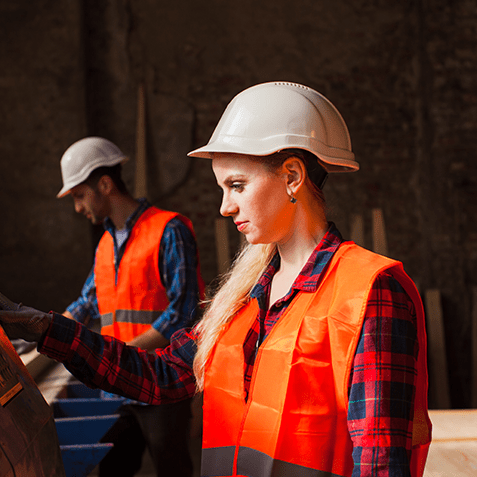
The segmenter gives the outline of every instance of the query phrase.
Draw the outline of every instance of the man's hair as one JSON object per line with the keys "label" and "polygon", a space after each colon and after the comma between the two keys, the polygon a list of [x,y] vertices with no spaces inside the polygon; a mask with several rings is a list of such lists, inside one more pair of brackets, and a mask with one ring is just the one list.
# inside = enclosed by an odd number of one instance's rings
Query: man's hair
{"label": "man's hair", "polygon": [[125,195],[129,193],[122,179],[121,174],[121,163],[113,166],[103,166],[96,169],[92,171],[84,183],[94,189],[96,189],[98,183],[101,177],[105,175],[109,176],[120,193]]}

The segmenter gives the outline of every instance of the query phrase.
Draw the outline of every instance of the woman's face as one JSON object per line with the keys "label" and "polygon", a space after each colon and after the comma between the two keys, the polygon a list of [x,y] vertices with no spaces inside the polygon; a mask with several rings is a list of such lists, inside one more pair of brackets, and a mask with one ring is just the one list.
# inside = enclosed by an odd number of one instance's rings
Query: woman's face
{"label": "woman's face", "polygon": [[248,242],[253,244],[264,243],[279,243],[286,239],[290,232],[293,214],[293,206],[290,202],[286,186],[286,173],[273,173],[262,163],[237,154],[220,156],[213,159],[212,166],[218,185],[223,189],[223,197],[220,211],[221,215],[232,217],[239,231],[245,235]]}

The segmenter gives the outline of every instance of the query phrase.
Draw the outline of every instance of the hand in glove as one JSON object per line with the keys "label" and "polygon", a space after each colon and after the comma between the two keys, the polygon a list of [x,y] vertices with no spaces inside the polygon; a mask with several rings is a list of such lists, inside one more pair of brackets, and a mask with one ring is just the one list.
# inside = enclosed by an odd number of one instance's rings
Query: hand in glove
{"label": "hand in glove", "polygon": [[16,339],[20,338],[26,341],[39,341],[48,328],[51,320],[51,315],[37,310],[36,309],[18,304],[16,311],[7,311],[0,309],[0,323],[8,337],[11,339]]}

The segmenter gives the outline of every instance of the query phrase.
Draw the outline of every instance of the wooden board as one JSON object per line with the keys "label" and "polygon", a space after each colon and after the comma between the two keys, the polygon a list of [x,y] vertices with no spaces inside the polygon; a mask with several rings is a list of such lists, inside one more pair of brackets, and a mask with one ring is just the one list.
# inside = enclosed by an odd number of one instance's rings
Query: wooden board
{"label": "wooden board", "polygon": [[351,218],[350,235],[350,239],[357,244],[363,247],[365,246],[364,235],[364,220],[362,214],[353,214]]}
{"label": "wooden board", "polygon": [[429,413],[433,427],[433,442],[439,441],[477,439],[477,409],[465,409],[461,410],[430,410]]}
{"label": "wooden board", "polygon": [[372,227],[373,247],[373,251],[384,256],[388,256],[388,251],[386,234],[385,229],[384,218],[382,210],[378,208],[372,210]]}
{"label": "wooden board", "polygon": [[471,406],[477,409],[477,287],[474,286],[472,289],[472,378],[471,382],[472,398]]}
{"label": "wooden board", "polygon": [[475,477],[477,473],[477,409],[468,410],[429,410],[430,417],[433,425],[433,436],[425,469],[424,477],[452,477],[456,476],[467,477]]}
{"label": "wooden board", "polygon": [[216,243],[217,263],[217,270],[218,274],[222,274],[226,272],[230,265],[230,250],[228,230],[228,220],[225,218],[217,218],[215,222]]}
{"label": "wooden board", "polygon": [[449,441],[433,442],[430,447],[427,464],[424,473],[424,477],[475,477],[477,474],[477,439],[468,441]]}
{"label": "wooden board", "polygon": [[135,186],[134,193],[136,198],[147,197],[147,174],[146,151],[146,126],[145,95],[145,88],[143,83],[141,83],[138,88],[138,94],[136,126],[136,155],[135,159],[136,163],[135,174]]}
{"label": "wooden board", "polygon": [[430,388],[429,395],[434,407],[441,409],[446,409],[450,408],[450,395],[449,391],[445,339],[445,334],[440,291],[436,289],[430,289],[425,291],[425,302],[427,321],[428,349],[429,353],[429,366]]}

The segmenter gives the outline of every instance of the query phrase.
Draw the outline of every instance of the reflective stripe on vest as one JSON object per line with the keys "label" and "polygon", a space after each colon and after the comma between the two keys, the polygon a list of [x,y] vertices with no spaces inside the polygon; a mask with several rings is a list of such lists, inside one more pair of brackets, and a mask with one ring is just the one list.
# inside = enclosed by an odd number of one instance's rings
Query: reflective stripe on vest
{"label": "reflective stripe on vest", "polygon": [[119,265],[117,276],[114,261],[114,240],[109,232],[104,233],[97,248],[95,264],[95,280],[99,311],[101,315],[102,334],[113,336],[124,341],[128,341],[152,327],[150,326],[168,306],[169,301],[160,277],[159,264],[160,244],[164,229],[169,221],[176,217],[181,219],[194,234],[190,221],[176,213],[160,210],[155,207],[149,207],[139,218],[132,229]]}
{"label": "reflective stripe on vest", "polygon": [[140,324],[149,324],[159,317],[156,311],[140,310],[141,311],[131,310],[116,310],[115,314],[111,313],[105,313],[101,318],[101,323],[103,327],[112,325],[114,321],[123,323]]}
{"label": "reflective stripe on vest", "polygon": [[234,459],[236,449],[234,446],[202,450],[201,471],[201,476],[205,476],[209,477],[216,476],[224,476],[241,475],[245,476],[304,477],[343,477],[336,474],[308,468],[288,462],[280,461],[256,450],[248,448],[240,447],[237,453],[237,474],[233,474]]}
{"label": "reflective stripe on vest", "polygon": [[363,249],[351,243],[344,243],[335,254],[316,293],[299,293],[273,328],[258,350],[250,386],[249,398],[246,403],[243,381],[244,363],[242,345],[258,313],[258,304],[255,299],[240,311],[221,336],[214,348],[206,370],[204,399],[203,476],[219,476],[244,475],[252,477],[301,476],[350,476],[353,468],[351,439],[347,428],[348,384],[371,287],[379,272],[389,269],[407,291],[415,305],[418,323],[419,352],[413,439],[413,477],[421,476],[430,435],[430,423],[427,413],[427,378],[424,318],[421,301],[412,282],[402,269],[401,264]]}
{"label": "reflective stripe on vest", "polygon": [[150,328],[152,323],[159,317],[161,313],[156,311],[147,311],[143,310],[139,311],[135,310],[116,310],[116,313],[107,313],[101,316],[101,331],[102,335],[115,336],[119,335],[124,336],[139,336]]}

